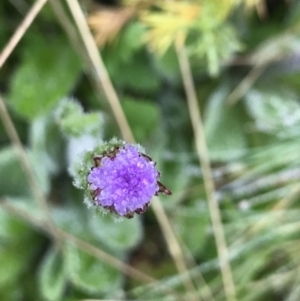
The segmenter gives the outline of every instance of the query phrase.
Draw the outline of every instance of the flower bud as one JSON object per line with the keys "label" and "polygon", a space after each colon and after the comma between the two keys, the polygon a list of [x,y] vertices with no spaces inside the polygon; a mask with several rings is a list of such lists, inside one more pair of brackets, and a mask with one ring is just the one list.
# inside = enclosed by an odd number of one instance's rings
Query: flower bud
{"label": "flower bud", "polygon": [[129,218],[133,217],[134,213],[140,214],[146,211],[149,205],[151,198],[161,192],[170,195],[171,193],[165,186],[158,181],[160,174],[155,166],[156,164],[149,156],[145,154],[140,146],[126,143],[116,139],[114,139],[97,147],[92,151],[87,152],[84,157],[84,162],[78,170],[78,174],[82,178],[76,185],[86,190],[88,198],[93,205],[101,207],[120,216]]}

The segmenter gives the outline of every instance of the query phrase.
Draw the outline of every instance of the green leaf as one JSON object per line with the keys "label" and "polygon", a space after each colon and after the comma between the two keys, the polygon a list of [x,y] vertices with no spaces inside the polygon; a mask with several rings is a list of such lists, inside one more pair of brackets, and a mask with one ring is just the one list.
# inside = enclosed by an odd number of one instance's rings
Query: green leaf
{"label": "green leaf", "polygon": [[0,243],[0,267],[1,265],[0,274],[0,288],[10,283],[14,283],[17,278],[23,273],[30,263],[33,255],[36,250],[36,244],[38,244],[37,239],[36,241],[36,236],[31,236],[29,240],[29,238],[25,241],[15,242],[17,241],[4,245]]}
{"label": "green leaf", "polygon": [[160,172],[161,172],[161,176],[160,180],[166,187],[172,191],[172,197],[161,195],[161,199],[166,199],[165,206],[173,206],[182,200],[186,192],[187,186],[191,179],[191,175],[188,171],[189,167],[191,166],[190,161],[190,155],[184,152],[177,153],[173,153],[169,152],[168,155],[168,160],[164,159],[159,160],[157,165]]}
{"label": "green leaf", "polygon": [[[0,196],[7,195],[17,197],[25,197],[32,196],[31,190],[22,167],[15,150],[13,147],[8,147],[0,150],[0,164],[1,168],[0,179]],[[44,165],[39,159],[37,155],[30,151],[27,151],[30,163],[34,170],[36,177],[36,179],[42,191],[46,193],[49,192],[50,186],[50,180]]]}
{"label": "green leaf", "polygon": [[50,250],[46,255],[43,260],[40,267],[40,276],[39,274],[40,289],[43,296],[46,300],[52,301],[61,300],[66,284],[66,275],[65,271],[64,262],[61,254],[58,250],[54,249],[50,249]]}
{"label": "green leaf", "polygon": [[21,288],[18,284],[18,280],[16,280],[16,281],[6,285],[3,287],[1,287],[0,294],[0,300],[4,300],[9,301],[18,300],[19,297],[22,292],[21,293]]}
{"label": "green leaf", "polygon": [[257,129],[266,132],[278,134],[282,131],[290,130],[294,126],[300,126],[300,106],[298,100],[298,96],[289,91],[272,87],[272,89],[265,88],[264,90],[252,90],[247,93],[246,98],[246,104],[249,112],[255,121]]}
{"label": "green leaf", "polygon": [[107,215],[96,215],[90,214],[89,225],[91,230],[95,237],[99,239],[102,243],[110,248],[115,252],[118,251],[118,252],[127,251],[131,249],[137,245],[140,241],[142,237],[142,225],[137,215],[135,218],[129,220],[125,219],[119,222],[115,221],[111,216]]}
{"label": "green leaf", "polygon": [[[196,56],[201,57],[199,58],[205,57],[208,71],[210,75],[215,76],[220,73],[221,63],[222,61],[227,60],[233,57],[234,53],[241,50],[242,46],[237,37],[236,29],[229,24],[223,23],[219,25],[213,23],[211,28],[207,28],[205,24],[201,22],[197,22],[199,27],[197,31],[195,31],[193,35],[188,39],[187,46],[190,52]],[[201,34],[199,34],[198,30],[200,30]]]}
{"label": "green leaf", "polygon": [[154,71],[152,66],[150,63],[150,58],[146,54],[142,53],[137,53],[134,57],[129,63],[119,67],[123,72],[118,71],[119,78],[116,77],[115,81],[123,85],[123,86],[142,93],[154,93],[158,91],[161,85],[159,79]]}
{"label": "green leaf", "polygon": [[[15,280],[24,268],[25,266],[20,257],[18,254],[17,250],[15,248],[9,247],[0,246],[0,262],[1,266],[0,277],[0,287],[4,286],[8,283]],[[19,253],[23,253],[23,249],[22,247],[22,252]]]}
{"label": "green leaf", "polygon": [[121,34],[117,39],[117,43],[118,47],[116,47],[115,51],[115,56],[120,58],[124,62],[129,61],[135,54],[138,50],[142,48],[143,43],[142,42],[142,37],[145,31],[144,27],[138,22],[129,22],[131,23],[127,24],[124,30]]}
{"label": "green leaf", "polygon": [[153,93],[157,92],[161,85],[161,84],[153,67],[149,56],[145,51],[141,51],[133,53],[129,60],[124,61],[119,58],[118,55],[113,55],[110,48],[105,52],[104,59],[107,66],[108,72],[113,81],[119,86],[135,91],[139,93]]}
{"label": "green leaf", "polygon": [[57,174],[64,166],[65,153],[64,142],[63,138],[59,129],[53,117],[54,116],[45,115],[34,119],[30,126],[30,142],[33,152],[45,169],[51,174]]}
{"label": "green leaf", "polygon": [[210,153],[210,158],[218,160],[236,156],[244,152],[246,145],[246,136],[243,129],[243,123],[241,113],[241,109],[238,105],[230,106],[225,102],[228,94],[228,89],[224,87],[214,93],[209,100],[205,113],[204,123],[206,139]]}
{"label": "green leaf", "polygon": [[[281,29],[279,29],[274,23],[274,27],[265,28],[266,32],[264,34],[264,30],[260,30],[260,34],[257,35],[256,39],[258,37],[262,39],[260,44],[256,48],[255,52],[252,53],[251,61],[258,65],[258,64],[268,62],[276,62],[279,57],[283,58],[291,56],[296,52],[299,46],[299,41],[298,37],[290,34],[286,31],[282,31],[280,34]],[[266,74],[269,78],[279,73],[279,75],[282,71],[286,72],[286,68],[282,69],[278,69],[275,63],[275,67],[270,73],[266,69]],[[273,31],[273,37],[271,31]]]}
{"label": "green leaf", "polygon": [[132,22],[126,24],[126,25],[116,38],[112,43],[107,43],[104,48],[102,52],[103,57],[107,67],[111,76],[116,74],[118,72],[120,64],[127,64],[133,60],[137,52],[141,49],[143,45],[142,41],[142,37],[146,29],[140,24],[142,23],[132,21]]}
{"label": "green leaf", "polygon": [[6,211],[1,208],[0,209],[0,241],[11,242],[16,240],[25,240],[30,236],[32,235],[33,231],[25,222],[16,217],[12,215],[7,213],[7,211]]}
{"label": "green leaf", "polygon": [[157,68],[159,73],[161,73],[162,77],[166,78],[172,82],[177,85],[181,83],[181,74],[178,61],[178,58],[175,50],[174,47],[170,47],[164,54],[163,56],[156,56],[155,59],[155,65]]}
{"label": "green leaf", "polygon": [[156,129],[159,122],[159,114],[158,107],[154,104],[148,101],[140,100],[136,100],[128,97],[122,100],[122,106],[127,117],[132,130],[135,137],[137,141],[145,141]]}
{"label": "green leaf", "polygon": [[62,130],[66,135],[71,136],[77,138],[83,135],[89,134],[98,137],[102,137],[103,127],[103,116],[99,112],[87,113],[83,112],[83,109],[80,105],[76,100],[67,98],[60,102],[58,107],[56,111],[56,118],[59,125]]}
{"label": "green leaf", "polygon": [[[0,208],[0,267],[1,265],[0,274],[0,291],[2,291],[2,287],[6,287],[11,284],[15,284],[21,274],[30,266],[32,258],[41,242],[40,243],[40,238],[31,227],[23,221],[4,210]],[[6,201],[10,203],[14,203],[13,207],[20,207],[18,205],[22,204],[21,208],[29,204],[23,200],[14,200],[10,199]],[[30,214],[34,210],[31,210]]]}
{"label": "green leaf", "polygon": [[[76,236],[89,241],[93,240],[93,235],[87,230],[85,225],[87,224],[85,206],[81,200],[78,206],[71,202],[64,206],[54,207],[51,211],[53,220],[58,227]],[[82,193],[77,190],[76,197],[75,194],[66,197],[70,198],[75,197],[71,200],[74,202],[77,201],[77,196],[78,194],[82,200]]]}
{"label": "green leaf", "polygon": [[[17,210],[19,210],[27,214],[28,218],[31,217],[40,222],[43,222],[44,218],[44,213],[40,206],[39,207],[37,203],[31,196],[30,198],[26,197],[17,197],[5,196],[5,201],[11,205]],[[19,239],[23,238],[24,237],[19,235]],[[25,235],[24,240],[26,240],[27,239]],[[21,223],[23,222],[21,221],[17,218]]]}
{"label": "green leaf", "polygon": [[73,86],[80,70],[80,62],[74,52],[70,47],[66,39],[57,37],[48,41],[39,37],[35,36],[30,39],[21,63],[12,78],[10,94],[9,95],[10,103],[17,113],[21,116],[28,119],[32,119],[37,116],[49,112],[57,102],[67,94]]}
{"label": "green leaf", "polygon": [[73,284],[78,288],[86,292],[91,293],[100,293],[104,294],[121,289],[122,276],[119,271],[105,263],[105,261],[101,261],[69,244],[66,248],[65,253],[65,257],[67,268],[67,272]]}
{"label": "green leaf", "polygon": [[173,150],[177,152],[186,152],[190,150],[190,143],[192,136],[190,129],[190,118],[186,104],[180,96],[172,89],[166,89],[159,95],[159,101],[163,118],[161,120],[162,127],[161,131],[165,131],[165,135],[164,140],[167,146],[167,149]]}
{"label": "green leaf", "polygon": [[196,255],[203,249],[205,241],[207,237],[207,231],[210,224],[210,218],[208,210],[206,205],[203,201],[200,206],[192,208],[182,208],[176,211],[174,219],[174,224],[175,230],[182,239],[191,252]]}
{"label": "green leaf", "polygon": [[[280,72],[276,78],[276,84],[284,87],[284,89],[288,89],[293,91],[299,95],[300,91],[299,81],[300,71],[297,70],[299,69],[293,70],[293,69],[289,71],[291,72],[283,73],[285,72]],[[280,66],[281,68],[282,68],[282,66]],[[280,69],[280,70],[281,71],[282,69]]]}
{"label": "green leaf", "polygon": [[16,152],[13,147],[8,147],[0,151],[0,164],[1,168],[0,179],[1,184],[0,189],[0,195],[23,196],[30,196],[31,192],[27,182],[23,171],[17,156]]}
{"label": "green leaf", "polygon": [[3,1],[0,5],[0,16],[1,14],[0,23],[0,29],[1,27],[0,34],[0,45],[5,45],[6,42],[7,44],[7,40],[8,34],[7,36],[8,31],[7,29],[9,26],[4,14],[4,3]]}
{"label": "green leaf", "polygon": [[290,8],[288,13],[287,16],[288,16],[287,20],[286,20],[289,26],[297,26],[298,23],[299,25],[300,15],[300,3],[297,1],[292,1],[290,4],[289,8]]}

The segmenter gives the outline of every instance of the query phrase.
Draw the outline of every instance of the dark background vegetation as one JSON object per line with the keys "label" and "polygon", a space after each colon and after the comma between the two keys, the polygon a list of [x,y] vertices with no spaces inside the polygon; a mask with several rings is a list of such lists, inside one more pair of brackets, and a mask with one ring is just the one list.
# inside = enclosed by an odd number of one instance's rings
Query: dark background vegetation
{"label": "dark background vegetation", "polygon": [[[79,30],[85,26],[77,23],[79,15],[73,14],[67,1],[48,0],[0,70],[1,119],[0,134],[0,300],[28,301],[37,300],[155,300],[300,301],[300,182],[300,4],[299,0],[237,1],[200,0],[190,1],[79,1],[108,72],[96,62],[90,51],[96,46]],[[114,110],[119,106],[106,100],[115,99],[110,89],[111,80],[136,142],[142,144],[157,163],[162,181],[173,193],[172,197],[163,196],[143,215],[117,222],[111,217],[97,214],[83,204],[83,192],[73,187],[71,173],[75,155],[100,139],[106,140],[114,136],[131,140],[123,119]],[[32,0],[5,0],[0,2],[0,50],[4,48],[34,4]],[[192,126],[188,100],[191,89],[195,89],[202,120],[198,116],[196,129]],[[182,49],[188,56],[189,67],[185,72],[180,66]],[[212,177],[199,165],[199,156],[202,164],[210,160]],[[190,70],[195,84],[188,88],[184,85]],[[221,213],[221,223],[211,223],[211,216]],[[204,183],[214,183],[213,191],[206,191]],[[203,130],[205,135],[199,148],[195,147]],[[230,260],[219,266],[226,253]],[[67,101],[72,104],[68,112],[64,106]],[[226,245],[217,240],[224,234]],[[162,204],[165,211],[160,211],[156,204]],[[14,126],[22,144],[14,134]]]}

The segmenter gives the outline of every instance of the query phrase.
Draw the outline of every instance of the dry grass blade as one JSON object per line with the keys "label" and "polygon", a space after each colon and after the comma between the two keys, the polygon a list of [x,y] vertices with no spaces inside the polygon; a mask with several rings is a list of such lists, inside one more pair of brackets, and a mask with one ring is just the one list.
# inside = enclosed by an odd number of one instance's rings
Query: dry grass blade
{"label": "dry grass blade", "polygon": [[16,46],[20,40],[37,15],[47,1],[48,0],[37,0],[30,10],[21,24],[18,28],[15,33],[11,38],[9,42],[8,42],[3,50],[0,54],[0,68],[1,68]]}
{"label": "dry grass blade", "polygon": [[[105,67],[94,39],[89,29],[87,22],[80,6],[77,0],[66,0],[74,19],[89,56],[94,66],[98,79],[101,83],[119,127],[122,134],[123,138],[129,142],[134,142],[134,138],[131,130],[129,126],[125,115],[120,104],[120,102],[108,75]],[[181,250],[179,242],[178,242],[159,198],[155,198],[152,204],[152,207],[162,230],[170,253],[173,258],[177,268],[180,274],[188,272],[187,266]],[[183,283],[188,291],[196,292],[195,287],[190,277],[186,278],[183,278]]]}
{"label": "dry grass blade", "polygon": [[[183,297],[173,290],[163,284],[157,284],[157,280],[141,271],[134,268],[106,252],[83,240],[61,229],[57,228],[58,233],[63,240],[73,244],[79,249],[93,256],[98,259],[103,261],[120,271],[125,275],[142,283],[155,286],[155,287],[160,286],[161,290],[170,295],[174,296],[176,300],[183,300]],[[48,227],[46,223],[30,215],[25,211],[9,203],[2,199],[0,199],[0,208],[1,208],[14,215],[17,216],[30,224],[39,229],[52,236],[52,234]]]}
{"label": "dry grass blade", "polygon": [[112,84],[109,77],[106,69],[92,35],[89,29],[87,22],[79,4],[77,0],[66,0],[69,6],[71,12],[75,20],[77,26],[90,59],[93,64],[95,73],[97,77],[100,81],[103,89],[117,122],[122,135],[127,142],[133,142],[134,140],[131,130],[121,106],[120,102]]}
{"label": "dry grass blade", "polygon": [[238,85],[230,94],[227,99],[229,105],[233,105],[237,103],[239,99],[243,97],[251,88],[256,81],[262,74],[265,70],[266,69],[269,62],[264,62],[266,63],[256,65],[253,67],[246,77],[244,77],[240,83]]}
{"label": "dry grass blade", "polygon": [[[291,190],[290,194],[285,196],[285,197],[277,202],[270,210],[271,211],[278,211],[287,209],[290,206],[297,200],[298,200],[300,193],[300,185],[298,184],[292,189]],[[266,218],[260,220],[251,226],[240,233],[239,237],[248,237],[251,235],[255,235],[265,228],[269,226],[270,226],[269,220]],[[234,245],[236,242],[232,244],[232,248]]]}
{"label": "dry grass blade", "polygon": [[185,90],[187,97],[188,107],[192,123],[196,144],[197,152],[202,169],[204,182],[212,223],[214,233],[217,247],[218,254],[224,287],[225,294],[228,301],[236,301],[236,295],[232,272],[229,261],[228,253],[223,226],[222,223],[220,210],[217,202],[211,167],[207,148],[203,126],[196,94],[188,58],[182,37],[178,36],[176,43],[176,47]]}
{"label": "dry grass blade", "polygon": [[[57,228],[57,230],[62,238],[67,241],[73,243],[76,247],[97,258],[104,261],[122,272],[132,278],[145,283],[151,283],[155,281],[155,279],[135,269],[121,261],[109,254],[96,247],[65,231]],[[18,208],[3,200],[0,200],[0,207],[9,212],[19,217],[27,222],[44,231],[49,232],[50,236],[52,233],[49,230],[47,224],[33,217],[23,210]]]}
{"label": "dry grass blade", "polygon": [[63,6],[61,2],[56,0],[49,0],[49,1],[56,16],[64,31],[66,32],[70,42],[75,50],[79,55],[79,56],[83,57],[84,61],[84,62],[88,61],[85,50],[83,48],[81,42],[78,38],[78,35],[76,30],[74,26],[69,17],[65,11]]}
{"label": "dry grass blade", "polygon": [[[175,234],[167,217],[164,210],[160,200],[158,197],[154,197],[152,202],[152,206],[155,213],[157,219],[161,227],[162,231],[168,246],[169,251],[171,255],[175,262],[178,271],[181,274],[187,273],[188,278],[183,278],[183,281],[188,292],[193,292],[197,297],[197,291],[193,283],[185,262],[182,250],[176,238]],[[199,296],[195,299],[190,300],[201,300]]]}
{"label": "dry grass blade", "polygon": [[256,10],[258,15],[261,20],[265,20],[267,17],[267,10],[266,5],[264,1],[257,1],[256,4]]}
{"label": "dry grass blade", "polygon": [[[258,49],[254,55],[253,59],[251,60],[254,65],[249,72],[234,89],[230,94],[227,99],[228,105],[233,105],[237,103],[251,88],[255,83],[263,74],[268,67],[273,63],[279,62],[286,57],[290,56],[295,50],[292,45],[293,45],[293,38],[292,34],[295,34],[299,32],[300,22],[297,22],[294,26],[288,29],[282,34],[274,38],[271,38],[268,42],[264,42],[264,44]],[[269,50],[272,49],[272,52]]]}
{"label": "dry grass blade", "polygon": [[60,238],[55,226],[52,220],[45,197],[39,186],[35,175],[32,167],[29,161],[29,159],[24,149],[15,127],[10,117],[5,105],[3,98],[0,95],[0,115],[7,133],[11,141],[15,148],[22,167],[25,173],[35,199],[38,204],[43,211],[47,220],[47,224],[54,238],[59,242]]}

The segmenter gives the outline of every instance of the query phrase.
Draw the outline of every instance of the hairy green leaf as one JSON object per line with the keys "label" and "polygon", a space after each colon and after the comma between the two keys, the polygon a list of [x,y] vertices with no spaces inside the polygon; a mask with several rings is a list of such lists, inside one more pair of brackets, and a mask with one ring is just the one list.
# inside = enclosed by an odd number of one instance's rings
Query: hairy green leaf
{"label": "hairy green leaf", "polygon": [[61,300],[66,284],[66,276],[64,264],[64,260],[62,256],[59,251],[60,250],[50,249],[44,258],[42,263],[41,263],[39,275],[40,289],[43,296],[46,300],[52,301],[56,301]]}
{"label": "hairy green leaf", "polygon": [[210,223],[210,219],[207,208],[206,204],[202,202],[201,207],[199,206],[192,208],[182,208],[175,213],[174,222],[175,227],[176,231],[182,239],[191,252],[196,255],[203,249],[205,240],[207,237],[208,230]]}
{"label": "hairy green leaf", "polygon": [[111,216],[107,215],[94,215],[90,216],[89,223],[90,228],[95,237],[101,241],[101,243],[109,247],[112,251],[117,252],[122,252],[127,251],[131,249],[137,245],[140,241],[142,237],[142,225],[139,218],[137,216],[131,220],[125,219],[119,222],[115,221]]}
{"label": "hairy green leaf", "polygon": [[230,157],[238,155],[244,151],[246,146],[247,141],[243,127],[243,122],[241,116],[241,110],[236,106],[229,106],[226,101],[226,98],[228,94],[228,89],[223,87],[215,92],[211,97],[205,112],[205,117],[204,122],[206,139],[210,153],[211,159],[221,159],[225,157]]}
{"label": "hairy green leaf", "polygon": [[[1,184],[0,187],[0,196],[16,196],[27,197],[32,195],[31,189],[16,152],[13,147],[8,147],[1,150],[0,153],[0,164],[1,168],[0,179]],[[27,151],[30,163],[31,163],[35,173],[36,179],[40,187],[44,192],[48,192],[50,187],[49,176],[47,172],[45,167],[36,154],[30,151]]]}
{"label": "hairy green leaf", "polygon": [[73,86],[80,70],[80,62],[74,52],[70,47],[65,39],[58,38],[54,39],[44,40],[40,37],[35,36],[34,39],[30,39],[27,46],[25,54],[21,63],[15,72],[12,78],[9,99],[12,106],[19,115],[30,120],[40,115],[49,112],[59,100],[69,93]]}
{"label": "hairy green leaf", "polygon": [[82,251],[78,249],[72,245],[68,245],[65,252],[65,257],[67,268],[67,272],[73,284],[78,288],[83,291],[94,294],[98,293],[105,294],[122,289],[121,288],[121,282],[122,278],[119,272],[114,268],[108,265],[105,261],[101,261]]}
{"label": "hairy green leaf", "polygon": [[10,283],[14,283],[17,278],[21,275],[29,265],[30,261],[31,260],[35,250],[35,244],[36,242],[32,240],[22,241],[19,243],[14,242],[9,244],[0,244],[0,267],[1,265],[0,274],[0,288]]}
{"label": "hairy green leaf", "polygon": [[246,96],[246,104],[249,112],[255,121],[257,129],[261,131],[273,133],[278,135],[284,131],[287,131],[291,129],[295,126],[300,126],[300,105],[296,95],[286,90],[273,88],[271,89],[266,88],[263,90],[256,90],[252,89]]}
{"label": "hairy green leaf", "polygon": [[64,151],[64,143],[63,138],[57,125],[54,120],[53,116],[45,115],[34,119],[30,126],[29,137],[33,153],[35,154],[40,165],[41,165],[46,169],[49,174],[56,174],[63,169],[65,156]]}

